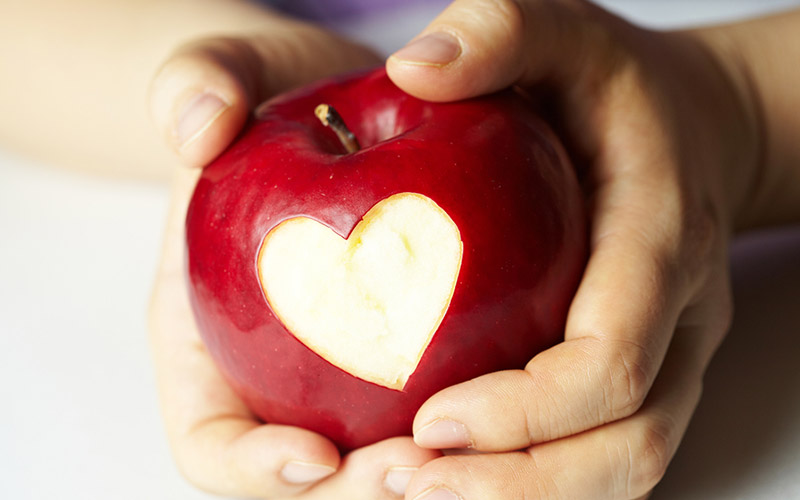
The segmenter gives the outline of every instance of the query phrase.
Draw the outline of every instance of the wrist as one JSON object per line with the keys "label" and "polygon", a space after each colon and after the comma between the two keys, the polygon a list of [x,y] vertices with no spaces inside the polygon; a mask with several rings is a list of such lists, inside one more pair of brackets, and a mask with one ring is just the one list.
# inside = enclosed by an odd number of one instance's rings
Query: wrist
{"label": "wrist", "polygon": [[685,33],[704,48],[714,61],[722,85],[727,86],[732,99],[729,106],[717,120],[720,127],[722,152],[720,159],[721,167],[718,172],[724,192],[723,196],[727,221],[734,232],[759,225],[759,217],[753,206],[753,200],[758,198],[764,182],[765,168],[764,164],[765,128],[761,99],[752,71],[736,37],[723,27],[711,27],[691,30]]}
{"label": "wrist", "polygon": [[800,77],[800,46],[797,42],[800,24],[800,9],[729,25],[700,29],[691,33],[702,41],[716,54],[747,107],[757,143],[757,158],[748,182],[742,190],[734,211],[734,227],[740,230],[771,225],[800,222],[800,143],[796,140],[800,128],[800,95],[796,83]]}

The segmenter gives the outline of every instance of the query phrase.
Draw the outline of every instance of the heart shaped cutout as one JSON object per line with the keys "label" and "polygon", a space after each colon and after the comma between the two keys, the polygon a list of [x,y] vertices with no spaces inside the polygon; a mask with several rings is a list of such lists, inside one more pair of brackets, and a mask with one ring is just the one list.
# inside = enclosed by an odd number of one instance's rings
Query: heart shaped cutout
{"label": "heart shaped cutout", "polygon": [[463,248],[458,228],[446,212],[428,197],[415,193],[400,193],[381,200],[368,211],[346,240],[324,225],[310,218],[296,217],[283,221],[267,234],[261,246],[258,259],[259,278],[267,300],[273,312],[297,339],[332,364],[361,379],[400,391],[414,371],[449,308],[460,270]]}

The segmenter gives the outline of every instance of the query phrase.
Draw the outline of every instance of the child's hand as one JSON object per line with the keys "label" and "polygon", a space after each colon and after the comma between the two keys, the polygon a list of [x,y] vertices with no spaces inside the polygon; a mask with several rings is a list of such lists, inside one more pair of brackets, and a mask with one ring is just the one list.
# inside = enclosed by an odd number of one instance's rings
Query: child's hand
{"label": "child's hand", "polygon": [[569,314],[565,342],[535,357],[524,370],[495,373],[439,392],[419,410],[414,424],[415,442],[429,448],[467,448],[486,453],[449,456],[427,463],[413,478],[406,498],[441,489],[454,494],[436,493],[428,498],[478,500],[522,498],[631,499],[646,496],[662,476],[681,439],[700,396],[703,373],[728,328],[732,311],[726,253],[730,231],[754,175],[758,147],[753,105],[738,74],[692,34],[650,32],[635,27],[587,2],[530,0],[506,1],[457,0],[413,42],[388,60],[389,76],[403,89],[426,100],[449,101],[486,93],[514,84],[528,89],[557,113],[561,132],[585,176],[591,212],[591,259]]}
{"label": "child's hand", "polygon": [[[400,498],[413,470],[441,454],[417,447],[410,438],[391,439],[353,452],[342,459],[332,442],[313,432],[287,426],[261,424],[235,395],[213,365],[194,324],[186,289],[184,262],[184,221],[186,208],[200,170],[187,168],[177,171],[163,254],[151,306],[151,340],[168,437],[180,470],[194,484],[213,493],[240,497],[321,499],[379,499]],[[151,106],[157,125],[185,162],[201,167],[221,152],[240,130],[252,106],[272,94],[329,74],[376,62],[371,53],[315,29],[294,24],[286,29],[276,27],[267,35],[250,38],[202,40],[181,49],[163,66],[152,85]]]}

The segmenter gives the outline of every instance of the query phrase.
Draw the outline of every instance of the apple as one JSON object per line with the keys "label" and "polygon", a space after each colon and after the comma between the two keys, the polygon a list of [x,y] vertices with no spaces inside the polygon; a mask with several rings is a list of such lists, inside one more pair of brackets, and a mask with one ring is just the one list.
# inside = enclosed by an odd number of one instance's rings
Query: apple
{"label": "apple", "polygon": [[393,436],[409,434],[415,412],[427,398],[444,388],[493,371],[522,368],[534,355],[562,340],[566,315],[588,257],[583,199],[574,172],[556,136],[537,115],[528,99],[513,90],[455,103],[428,103],[403,93],[381,69],[327,80],[280,96],[261,105],[241,136],[203,172],[191,201],[186,220],[187,255],[190,298],[201,336],[224,377],[258,417],[267,422],[300,426],[324,434],[345,451]]}

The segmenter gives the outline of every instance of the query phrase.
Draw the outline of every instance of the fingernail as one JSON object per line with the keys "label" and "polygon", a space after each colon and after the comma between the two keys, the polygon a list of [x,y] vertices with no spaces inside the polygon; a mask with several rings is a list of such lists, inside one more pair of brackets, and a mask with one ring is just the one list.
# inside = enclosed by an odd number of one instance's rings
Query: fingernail
{"label": "fingernail", "polygon": [[336,469],[332,467],[323,465],[310,463],[299,461],[290,461],[281,469],[281,475],[285,481],[295,484],[304,484],[318,481],[334,473]]}
{"label": "fingernail", "polygon": [[384,487],[388,490],[400,496],[404,495],[407,487],[413,475],[419,468],[414,467],[391,467],[388,471],[384,480]]}
{"label": "fingernail", "polygon": [[457,448],[468,448],[473,446],[467,429],[462,423],[447,419],[437,419],[423,427],[418,431],[414,433],[414,440],[417,445],[422,447],[438,449]]}
{"label": "fingernail", "polygon": [[223,99],[212,93],[202,93],[189,100],[184,106],[179,115],[175,131],[178,146],[182,149],[190,144],[200,136],[229,106]]}
{"label": "fingernail", "polygon": [[393,54],[392,57],[407,63],[440,67],[445,65],[455,60],[461,54],[461,46],[458,40],[451,34],[444,32],[435,32],[424,36],[411,42],[403,48]]}
{"label": "fingernail", "polygon": [[441,488],[435,487],[424,491],[412,500],[461,500],[460,496],[449,490]]}

